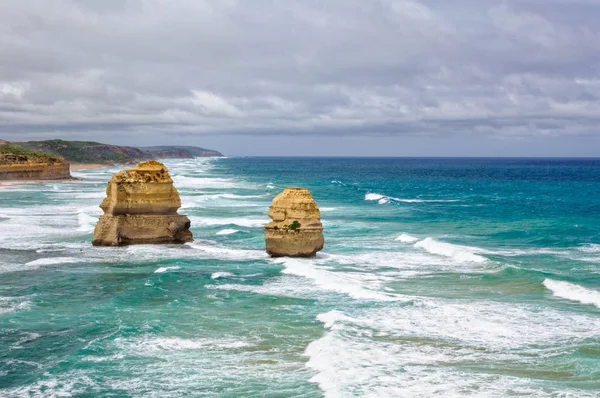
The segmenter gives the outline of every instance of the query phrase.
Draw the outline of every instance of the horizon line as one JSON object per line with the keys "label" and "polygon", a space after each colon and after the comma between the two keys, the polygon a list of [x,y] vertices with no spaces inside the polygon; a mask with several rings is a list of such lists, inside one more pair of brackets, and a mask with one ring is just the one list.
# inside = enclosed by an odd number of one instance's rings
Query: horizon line
{"label": "horizon line", "polygon": [[600,160],[600,156],[429,156],[425,155],[415,156],[372,156],[350,155],[234,155],[232,156],[224,155],[223,158],[353,158],[376,159],[575,159],[596,160]]}

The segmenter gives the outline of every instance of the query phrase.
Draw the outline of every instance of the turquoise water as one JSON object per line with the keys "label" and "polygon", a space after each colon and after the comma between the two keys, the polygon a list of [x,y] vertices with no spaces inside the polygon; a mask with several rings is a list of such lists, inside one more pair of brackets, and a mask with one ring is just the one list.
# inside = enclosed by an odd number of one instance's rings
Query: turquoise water
{"label": "turquoise water", "polygon": [[[79,397],[178,397],[182,396],[263,397],[519,397],[600,397],[600,160],[319,159],[228,158],[167,161],[183,201],[182,213],[190,216],[196,242],[182,246],[137,246],[121,248],[93,248],[90,243],[106,183],[116,168],[75,172],[81,182],[13,184],[0,191],[0,396]],[[286,186],[308,186],[322,210],[326,245],[316,259],[269,259],[264,252],[262,229],[271,199]]]}

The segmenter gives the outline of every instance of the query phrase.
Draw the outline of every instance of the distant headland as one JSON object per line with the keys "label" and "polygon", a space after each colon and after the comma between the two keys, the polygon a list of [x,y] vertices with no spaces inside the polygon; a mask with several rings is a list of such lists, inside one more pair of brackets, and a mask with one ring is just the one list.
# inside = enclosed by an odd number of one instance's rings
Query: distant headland
{"label": "distant headland", "polygon": [[23,180],[27,181],[44,180],[67,180],[72,178],[70,172],[70,165],[65,159],[60,156],[54,155],[25,148],[2,141],[0,141],[0,181],[7,180]]}
{"label": "distant headland", "polygon": [[0,141],[0,151],[2,143],[52,155],[60,156],[70,163],[89,164],[104,164],[109,165],[127,163],[135,163],[146,160],[172,158],[217,157],[224,156],[219,152],[214,150],[191,146],[173,146],[139,147],[120,146],[88,141],[69,141],[56,139],[54,140],[17,142]]}
{"label": "distant headland", "polygon": [[143,161],[155,159],[209,157],[220,157],[224,155],[218,151],[192,146],[169,146],[139,147],[119,146],[87,141],[69,141],[57,139],[53,140],[18,142],[11,142],[0,140],[0,180],[57,180],[70,178],[69,167],[74,164],[81,165],[97,165],[132,164]]}

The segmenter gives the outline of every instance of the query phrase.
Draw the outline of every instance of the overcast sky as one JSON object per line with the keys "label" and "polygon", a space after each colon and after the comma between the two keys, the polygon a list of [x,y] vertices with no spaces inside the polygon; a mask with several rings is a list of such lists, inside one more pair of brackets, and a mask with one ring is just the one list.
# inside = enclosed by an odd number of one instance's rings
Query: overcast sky
{"label": "overcast sky", "polygon": [[0,0],[0,139],[21,140],[60,138],[133,145],[190,144],[214,148],[231,155],[506,156],[600,156],[600,0],[107,0]]}

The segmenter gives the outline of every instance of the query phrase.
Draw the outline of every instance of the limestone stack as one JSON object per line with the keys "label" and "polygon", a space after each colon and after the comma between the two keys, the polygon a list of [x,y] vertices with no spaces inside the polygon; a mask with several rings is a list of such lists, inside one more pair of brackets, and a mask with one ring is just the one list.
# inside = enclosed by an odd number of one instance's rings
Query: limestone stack
{"label": "limestone stack", "polygon": [[190,221],[188,217],[177,213],[181,205],[180,198],[167,169],[162,163],[154,161],[140,163],[134,168],[114,174],[106,190],[107,196],[100,206],[104,212],[95,228],[93,246],[114,246],[135,244],[182,243],[194,241],[190,229]]}
{"label": "limestone stack", "polygon": [[272,221],[265,226],[265,240],[267,253],[273,257],[289,256],[294,257],[309,257],[314,255],[324,247],[323,227],[320,218],[320,211],[310,192],[304,188],[285,188],[283,192],[274,198],[268,214]]}

